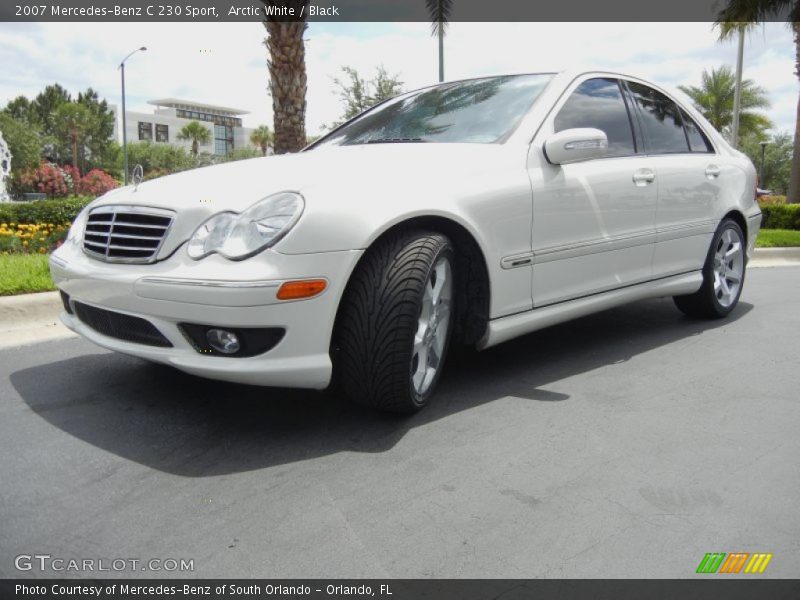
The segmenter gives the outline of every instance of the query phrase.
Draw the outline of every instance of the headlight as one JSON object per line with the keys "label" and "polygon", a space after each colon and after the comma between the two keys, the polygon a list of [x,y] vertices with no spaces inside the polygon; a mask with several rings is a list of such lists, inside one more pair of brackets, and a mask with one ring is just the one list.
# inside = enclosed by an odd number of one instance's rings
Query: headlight
{"label": "headlight", "polygon": [[86,205],[77,216],[70,227],[65,242],[69,242],[79,247],[82,244],[86,223],[88,219],[89,209],[89,205]]}
{"label": "headlight", "polygon": [[282,192],[264,198],[240,214],[231,212],[220,213],[212,217],[202,224],[194,233],[188,244],[188,255],[194,259],[199,259],[216,252],[230,260],[243,260],[277,243],[294,225],[301,215],[304,208],[304,201],[301,195],[293,192]]}

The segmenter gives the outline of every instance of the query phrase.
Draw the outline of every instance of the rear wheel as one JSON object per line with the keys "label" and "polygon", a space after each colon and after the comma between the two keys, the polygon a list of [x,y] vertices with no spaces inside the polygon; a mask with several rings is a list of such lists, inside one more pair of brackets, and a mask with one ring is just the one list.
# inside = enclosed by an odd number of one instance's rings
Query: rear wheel
{"label": "rear wheel", "polygon": [[451,333],[454,295],[454,250],[448,238],[436,232],[410,231],[391,235],[369,250],[353,276],[344,297],[335,336],[334,357],[338,380],[346,395],[355,402],[374,408],[395,412],[414,412],[425,406],[433,393],[442,371]]}
{"label": "rear wheel", "polygon": [[674,297],[675,304],[683,313],[694,317],[719,318],[727,316],[735,307],[738,302],[744,283],[746,264],[744,235],[740,226],[733,219],[724,219],[716,231],[703,268],[703,282],[701,288],[694,294]]}

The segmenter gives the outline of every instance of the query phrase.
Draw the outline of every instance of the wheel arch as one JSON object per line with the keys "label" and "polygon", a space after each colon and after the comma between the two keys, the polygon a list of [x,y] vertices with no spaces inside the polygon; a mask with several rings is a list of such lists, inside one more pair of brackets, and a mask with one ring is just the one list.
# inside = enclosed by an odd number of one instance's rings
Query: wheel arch
{"label": "wheel arch", "polygon": [[744,241],[746,246],[749,236],[748,228],[747,224],[747,220],[743,213],[736,209],[734,209],[729,211],[722,217],[721,221],[727,219],[731,219],[738,224],[742,231],[744,235],[745,239]]}
{"label": "wheel arch", "polygon": [[389,236],[403,230],[417,230],[433,231],[446,235],[455,247],[457,257],[456,264],[457,299],[452,341],[467,345],[474,346],[483,337],[488,323],[491,298],[491,288],[487,260],[484,252],[475,235],[463,224],[449,217],[438,215],[418,215],[390,224],[372,238],[366,248],[364,253],[350,273],[338,306],[334,323],[334,338],[347,288],[369,251]]}

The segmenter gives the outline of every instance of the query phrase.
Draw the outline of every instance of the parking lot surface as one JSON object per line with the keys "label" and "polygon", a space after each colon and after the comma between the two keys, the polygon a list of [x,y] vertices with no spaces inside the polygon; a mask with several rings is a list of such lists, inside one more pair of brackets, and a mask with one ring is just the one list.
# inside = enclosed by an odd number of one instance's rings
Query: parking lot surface
{"label": "parking lot surface", "polygon": [[[41,552],[67,559],[192,559],[193,573],[121,571],[118,576],[275,577],[691,577],[706,552],[773,552],[765,577],[800,577],[800,468],[800,368],[800,267],[750,270],[739,308],[725,321],[695,321],[682,316],[668,299],[641,302],[557,326],[486,351],[452,356],[434,404],[418,415],[398,419],[353,407],[329,393],[256,388],[209,381],[105,351],[77,338],[0,351],[0,577],[42,576],[40,571],[17,572],[13,557]],[[46,576],[84,576],[98,573],[44,572]]]}

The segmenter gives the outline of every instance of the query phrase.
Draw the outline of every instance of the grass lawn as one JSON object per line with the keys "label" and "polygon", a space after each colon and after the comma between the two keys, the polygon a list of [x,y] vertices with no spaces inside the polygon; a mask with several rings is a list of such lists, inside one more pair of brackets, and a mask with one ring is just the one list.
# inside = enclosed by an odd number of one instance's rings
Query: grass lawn
{"label": "grass lawn", "polygon": [[762,229],[758,235],[756,245],[758,247],[764,248],[779,247],[793,247],[800,246],[800,230],[768,229]]}
{"label": "grass lawn", "polygon": [[48,256],[39,254],[9,254],[0,256],[0,296],[56,290],[50,277],[48,266]]}

